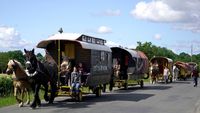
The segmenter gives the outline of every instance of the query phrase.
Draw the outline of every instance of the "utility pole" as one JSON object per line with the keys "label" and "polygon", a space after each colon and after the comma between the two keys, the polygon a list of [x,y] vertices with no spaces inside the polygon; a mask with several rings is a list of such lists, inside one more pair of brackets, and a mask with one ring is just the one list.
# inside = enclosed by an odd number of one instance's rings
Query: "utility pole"
{"label": "utility pole", "polygon": [[191,44],[191,61],[192,63],[192,59],[193,51],[193,44]]}

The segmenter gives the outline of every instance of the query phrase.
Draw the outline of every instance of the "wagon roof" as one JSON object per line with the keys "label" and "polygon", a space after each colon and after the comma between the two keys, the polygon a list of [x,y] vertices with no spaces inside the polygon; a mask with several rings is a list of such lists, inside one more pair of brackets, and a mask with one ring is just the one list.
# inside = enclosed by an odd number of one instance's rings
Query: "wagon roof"
{"label": "wagon roof", "polygon": [[83,41],[77,40],[82,36],[86,36],[88,35],[73,33],[61,33],[63,34],[57,33],[59,34],[55,34],[44,40],[40,41],[37,45],[38,48],[46,48],[48,44],[52,42],[53,41],[58,41],[56,40],[65,41],[73,41],[79,43],[82,47],[82,48],[86,49],[90,49],[97,50],[107,51],[111,52],[111,50],[108,46],[104,45],[89,43]]}
{"label": "wagon roof", "polygon": [[144,54],[145,53],[141,51],[137,51],[139,55],[142,59],[148,59],[148,57]]}
{"label": "wagon roof", "polygon": [[156,59],[162,59],[160,60],[164,59],[162,60],[168,60],[166,61],[172,63],[174,61],[172,59],[165,57],[157,56],[155,57],[154,57],[150,60],[151,62],[155,60]]}
{"label": "wagon roof", "polygon": [[112,50],[112,48],[117,48],[123,50],[127,52],[134,58],[139,58],[140,57],[138,53],[137,52],[137,51],[125,48],[124,48],[120,46],[119,47],[117,46],[110,46]]}
{"label": "wagon roof", "polygon": [[177,67],[182,68],[185,70],[191,70],[191,68],[188,64],[188,63],[183,62],[179,61],[178,60],[175,64]]}

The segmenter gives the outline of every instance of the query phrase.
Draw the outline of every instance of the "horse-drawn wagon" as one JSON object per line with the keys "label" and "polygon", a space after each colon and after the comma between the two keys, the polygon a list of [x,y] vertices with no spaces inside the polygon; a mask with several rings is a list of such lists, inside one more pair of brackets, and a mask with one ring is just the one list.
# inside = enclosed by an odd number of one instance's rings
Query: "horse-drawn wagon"
{"label": "horse-drawn wagon", "polygon": [[126,90],[129,84],[130,85],[136,84],[134,83],[136,80],[136,83],[143,87],[143,81],[144,77],[148,72],[148,59],[144,53],[143,52],[129,49],[120,47],[111,47],[112,52],[113,68],[113,72],[110,86],[110,90],[112,90],[112,87],[116,86],[119,87],[124,87]]}
{"label": "horse-drawn wagon", "polygon": [[194,65],[191,63],[190,65],[187,63],[179,61],[178,60],[175,64],[175,65],[179,70],[178,79],[182,79],[185,80],[191,76],[192,69],[191,65]]}
{"label": "horse-drawn wagon", "polygon": [[61,85],[60,83],[61,79],[60,74],[59,72],[58,82],[58,86],[57,95],[65,95],[75,97],[80,101],[82,100],[82,94],[89,93],[90,93],[90,89],[97,96],[101,96],[101,90],[104,89],[105,91],[105,85],[109,83],[110,81],[112,69],[112,62],[111,57],[112,59],[111,49],[107,46],[105,45],[106,41],[102,39],[89,36],[82,34],[62,33],[58,33],[60,34],[55,34],[49,37],[49,38],[38,43],[37,47],[40,48],[44,48],[50,57],[52,57],[58,65],[58,69],[60,70],[60,65],[64,57],[68,58],[71,64],[71,67],[75,67],[80,62],[84,65],[85,71],[81,76],[81,85],[80,89],[78,93],[74,95],[74,93],[72,92],[70,84]]}
{"label": "horse-drawn wagon", "polygon": [[194,62],[189,62],[187,63],[190,67],[192,72],[195,68],[196,66],[197,68],[198,64]]}
{"label": "horse-drawn wagon", "polygon": [[153,57],[150,61],[151,67],[152,69],[151,78],[154,78],[158,81],[164,81],[164,77],[163,72],[164,74],[164,69],[166,66],[169,70],[169,74],[167,82],[169,80],[171,83],[172,81],[173,65],[173,60],[169,58],[165,57],[161,57],[157,56],[158,57]]}

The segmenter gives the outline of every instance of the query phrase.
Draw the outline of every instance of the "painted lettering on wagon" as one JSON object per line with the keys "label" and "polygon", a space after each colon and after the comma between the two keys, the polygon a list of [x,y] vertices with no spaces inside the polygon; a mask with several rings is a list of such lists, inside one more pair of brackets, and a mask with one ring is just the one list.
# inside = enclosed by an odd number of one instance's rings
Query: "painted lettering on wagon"
{"label": "painted lettering on wagon", "polygon": [[107,71],[108,70],[108,66],[96,65],[97,66],[93,66],[93,71]]}

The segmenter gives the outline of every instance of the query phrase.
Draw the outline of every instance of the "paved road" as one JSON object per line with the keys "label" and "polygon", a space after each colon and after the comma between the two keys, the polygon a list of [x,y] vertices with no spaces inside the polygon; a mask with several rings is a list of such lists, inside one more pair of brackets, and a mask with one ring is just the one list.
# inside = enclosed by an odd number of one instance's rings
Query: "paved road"
{"label": "paved road", "polygon": [[146,84],[144,89],[140,89],[136,86],[132,87],[127,90],[116,90],[110,93],[103,94],[101,97],[97,98],[93,95],[89,95],[84,98],[84,102],[73,102],[71,99],[62,97],[56,98],[56,101],[54,105],[49,105],[44,102],[41,107],[34,110],[31,109],[27,106],[22,108],[18,108],[17,105],[1,108],[0,109],[0,113],[195,113],[199,105],[200,107],[200,86],[194,88],[191,81],[180,81],[170,84],[164,85],[166,84],[158,84],[154,85]]}

